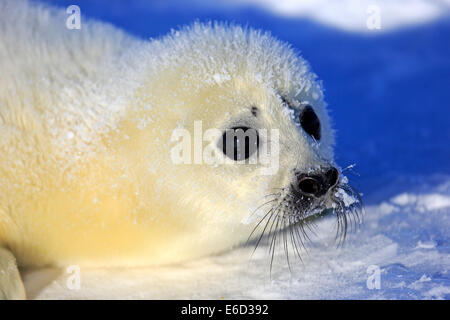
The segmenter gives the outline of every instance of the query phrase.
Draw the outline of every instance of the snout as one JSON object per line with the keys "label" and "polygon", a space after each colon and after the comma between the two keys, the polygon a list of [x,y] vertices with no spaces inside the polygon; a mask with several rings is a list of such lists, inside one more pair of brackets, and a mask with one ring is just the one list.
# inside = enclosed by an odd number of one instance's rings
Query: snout
{"label": "snout", "polygon": [[297,180],[297,191],[304,196],[313,197],[319,198],[326,194],[328,190],[334,187],[338,182],[339,177],[339,173],[337,169],[333,167],[321,171],[308,174],[302,174],[298,175]]}

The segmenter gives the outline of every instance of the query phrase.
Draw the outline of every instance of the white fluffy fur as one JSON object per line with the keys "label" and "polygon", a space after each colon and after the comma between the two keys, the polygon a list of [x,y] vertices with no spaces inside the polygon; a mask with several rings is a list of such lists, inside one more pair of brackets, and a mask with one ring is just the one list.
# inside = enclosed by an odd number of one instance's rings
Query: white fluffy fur
{"label": "white fluffy fur", "polygon": [[[10,248],[21,265],[62,265],[70,263],[90,265],[136,265],[171,263],[225,250],[246,240],[254,225],[241,223],[273,188],[286,186],[291,182],[293,169],[306,170],[332,160],[333,136],[320,87],[305,61],[286,45],[266,33],[223,24],[196,24],[151,42],[137,39],[109,25],[82,18],[82,30],[69,30],[65,27],[66,13],[62,10],[20,1],[2,0],[0,6],[0,245]],[[170,138],[174,128],[183,127],[192,132],[194,120],[203,120],[203,128],[226,128],[240,119],[255,128],[280,129],[280,169],[275,176],[258,176],[255,166],[240,166],[174,165],[170,158]],[[293,101],[309,101],[322,121],[323,139],[317,144],[296,126],[280,100],[280,93]],[[249,116],[249,107],[254,105],[261,109],[259,119]]]}

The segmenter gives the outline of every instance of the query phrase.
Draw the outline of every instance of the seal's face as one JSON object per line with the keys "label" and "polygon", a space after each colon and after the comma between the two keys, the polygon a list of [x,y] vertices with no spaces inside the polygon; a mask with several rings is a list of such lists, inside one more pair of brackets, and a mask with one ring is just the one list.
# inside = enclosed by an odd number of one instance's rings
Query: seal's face
{"label": "seal's face", "polygon": [[[280,93],[289,89],[266,88],[257,84],[250,85],[248,80],[245,86],[238,79],[232,86],[235,93],[240,91],[239,87],[246,87],[242,90],[245,97],[237,104],[228,103],[224,111],[235,115],[224,121],[221,135],[218,140],[217,147],[231,162],[226,163],[231,167],[214,167],[241,184],[246,176],[246,185],[240,188],[231,188],[238,193],[249,191],[262,197],[259,202],[250,196],[251,202],[242,201],[241,213],[245,215],[241,222],[257,222],[251,234],[260,238],[266,233],[275,233],[281,230],[289,229],[296,247],[302,245],[306,239],[305,230],[315,219],[334,212],[338,220],[338,237],[345,237],[349,216],[359,219],[360,206],[361,200],[359,194],[347,184],[347,178],[341,175],[333,160],[332,147],[333,138],[323,101],[319,98],[313,99],[309,96],[296,96]],[[262,164],[261,153],[269,156],[270,161]],[[271,170],[261,172],[262,168],[267,169],[267,164]],[[255,203],[261,204],[255,208]]]}
{"label": "seal's face", "polygon": [[[322,89],[304,60],[297,57],[291,50],[268,35],[242,29],[219,26],[211,28],[198,25],[184,33],[176,34],[164,44],[167,50],[162,57],[155,76],[136,94],[137,110],[128,131],[120,136],[130,136],[133,149],[140,148],[139,156],[129,162],[142,183],[137,185],[143,215],[150,215],[157,203],[158,219],[152,220],[152,227],[158,230],[170,225],[171,232],[163,234],[166,238],[157,240],[159,246],[175,243],[170,249],[177,257],[199,255],[225,250],[250,238],[259,239],[263,235],[289,229],[296,236],[303,235],[306,226],[325,213],[334,212],[338,220],[338,231],[341,236],[345,234],[348,212],[358,212],[359,195],[350,188],[333,160],[333,133],[323,98]],[[147,118],[149,125],[141,130],[133,128]],[[303,243],[305,239],[297,237],[294,244]]]}
{"label": "seal's face", "polygon": [[[203,235],[204,241],[217,247],[217,242],[232,245],[251,238],[259,238],[266,234],[288,229],[299,235],[304,233],[306,226],[325,213],[335,212],[338,222],[338,232],[344,237],[347,223],[347,211],[354,212],[350,207],[359,203],[357,193],[347,186],[333,160],[333,134],[321,95],[319,87],[314,87],[306,94],[295,95],[291,92],[295,86],[280,88],[272,84],[261,83],[245,75],[237,75],[226,80],[213,83],[196,89],[179,86],[176,94],[171,94],[174,106],[189,101],[189,109],[178,114],[178,125],[189,132],[191,142],[199,141],[202,147],[200,155],[196,158],[194,145],[194,155],[186,163],[170,165],[171,184],[175,195],[189,195],[189,205],[183,205],[183,212],[193,210],[193,218],[186,215],[185,219],[206,219],[208,227]],[[294,238],[298,247],[305,239]],[[341,195],[348,195],[346,204]],[[173,181],[184,181],[174,185]]]}

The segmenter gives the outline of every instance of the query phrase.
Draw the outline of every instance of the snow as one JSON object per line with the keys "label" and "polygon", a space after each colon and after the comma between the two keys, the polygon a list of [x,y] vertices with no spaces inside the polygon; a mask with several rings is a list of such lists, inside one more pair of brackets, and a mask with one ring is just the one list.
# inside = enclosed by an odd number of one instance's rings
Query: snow
{"label": "snow", "polygon": [[353,204],[358,202],[358,200],[353,196],[347,193],[344,190],[340,189],[339,188],[335,194],[335,195],[337,198],[342,200],[345,206],[345,207],[349,207]]}
{"label": "snow", "polygon": [[[273,8],[278,1],[265,1],[265,10],[248,0],[246,6],[224,7],[219,4],[204,6],[198,1],[186,8],[176,0],[153,5],[137,0],[124,3],[117,2],[109,6],[107,1],[78,1],[82,13],[108,21],[142,38],[159,37],[172,28],[194,21],[212,19],[227,20],[269,30],[277,37],[291,43],[308,61],[323,82],[325,94],[337,132],[336,160],[343,167],[356,164],[346,175],[364,195],[365,209],[364,223],[348,235],[343,247],[337,247],[334,239],[335,221],[329,218],[319,222],[313,241],[302,256],[303,262],[291,257],[289,270],[283,248],[276,252],[271,273],[268,243],[261,244],[254,254],[252,246],[244,246],[223,254],[177,265],[157,268],[119,269],[81,269],[81,289],[69,289],[68,282],[71,274],[61,269],[27,270],[24,278],[29,297],[38,299],[59,298],[132,298],[297,299],[450,299],[450,123],[448,114],[450,59],[450,20],[447,13],[448,1],[414,1],[413,9],[406,5],[396,10],[397,1],[387,10],[381,11],[383,33],[366,31],[362,34],[335,22],[339,19],[351,21],[351,6],[346,6],[334,15],[296,13],[286,17],[280,9]],[[368,281],[379,270],[380,289],[368,289]],[[71,1],[49,1],[68,7]],[[399,22],[391,25],[387,22],[397,17]],[[423,5],[427,8],[418,16]]]}
{"label": "snow", "polygon": [[[277,252],[271,275],[269,266],[268,243],[262,245],[251,257],[253,246],[242,247],[220,255],[169,267],[126,269],[81,269],[81,286],[79,290],[71,290],[66,286],[72,274],[62,269],[51,269],[28,271],[25,275],[25,284],[30,297],[42,299],[53,298],[77,298],[176,299],[194,298],[199,299],[332,299],[448,299],[450,291],[449,273],[450,257],[448,247],[449,213],[447,208],[432,208],[425,213],[418,202],[398,204],[398,195],[380,204],[366,206],[365,224],[349,236],[343,248],[336,248],[333,231],[334,219],[328,219],[319,224],[317,234],[304,257],[302,262],[291,258],[291,271],[289,271],[283,249]],[[368,266],[377,266],[380,271],[380,289],[367,289]],[[416,198],[433,199],[424,194],[415,194]],[[443,185],[438,185],[432,192],[435,196]],[[443,197],[448,197],[448,179],[446,193],[438,193]]]}
{"label": "snow", "polygon": [[450,197],[446,196],[443,196],[439,194],[434,194],[422,195],[418,196],[413,194],[404,193],[395,197],[392,201],[396,204],[406,206],[411,205],[415,205],[419,211],[424,212],[432,210],[440,209],[444,209],[450,207]]}
{"label": "snow", "polygon": [[339,1],[331,0],[286,0],[282,1],[278,0],[233,0],[231,1],[217,1],[216,5],[235,7],[240,7],[251,4],[265,9],[275,14],[288,17],[296,17],[309,18],[331,26],[354,32],[367,32],[368,28],[366,22],[368,16],[379,11],[382,15],[381,23],[384,29],[392,29],[410,24],[423,23],[434,19],[450,8],[450,1],[402,0],[343,0]]}

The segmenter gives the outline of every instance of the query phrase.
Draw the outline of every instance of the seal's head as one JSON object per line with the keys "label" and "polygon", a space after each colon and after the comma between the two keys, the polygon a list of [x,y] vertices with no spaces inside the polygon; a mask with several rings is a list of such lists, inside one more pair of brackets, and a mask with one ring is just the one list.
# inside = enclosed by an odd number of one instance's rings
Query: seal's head
{"label": "seal's head", "polygon": [[265,233],[298,228],[293,234],[297,245],[302,242],[306,224],[326,212],[334,212],[338,219],[339,233],[345,235],[348,213],[359,207],[358,194],[351,189],[333,159],[333,133],[320,84],[306,62],[287,45],[275,39],[269,34],[233,26],[197,24],[152,44],[144,51],[152,53],[150,60],[143,54],[142,61],[152,61],[140,69],[147,79],[135,95],[132,121],[127,122],[125,136],[132,136],[132,147],[142,151],[131,162],[139,177],[138,189],[142,211],[157,217],[154,221],[169,221],[167,234],[154,245],[169,247],[178,258],[221,251],[246,241],[249,237],[257,239]]}

